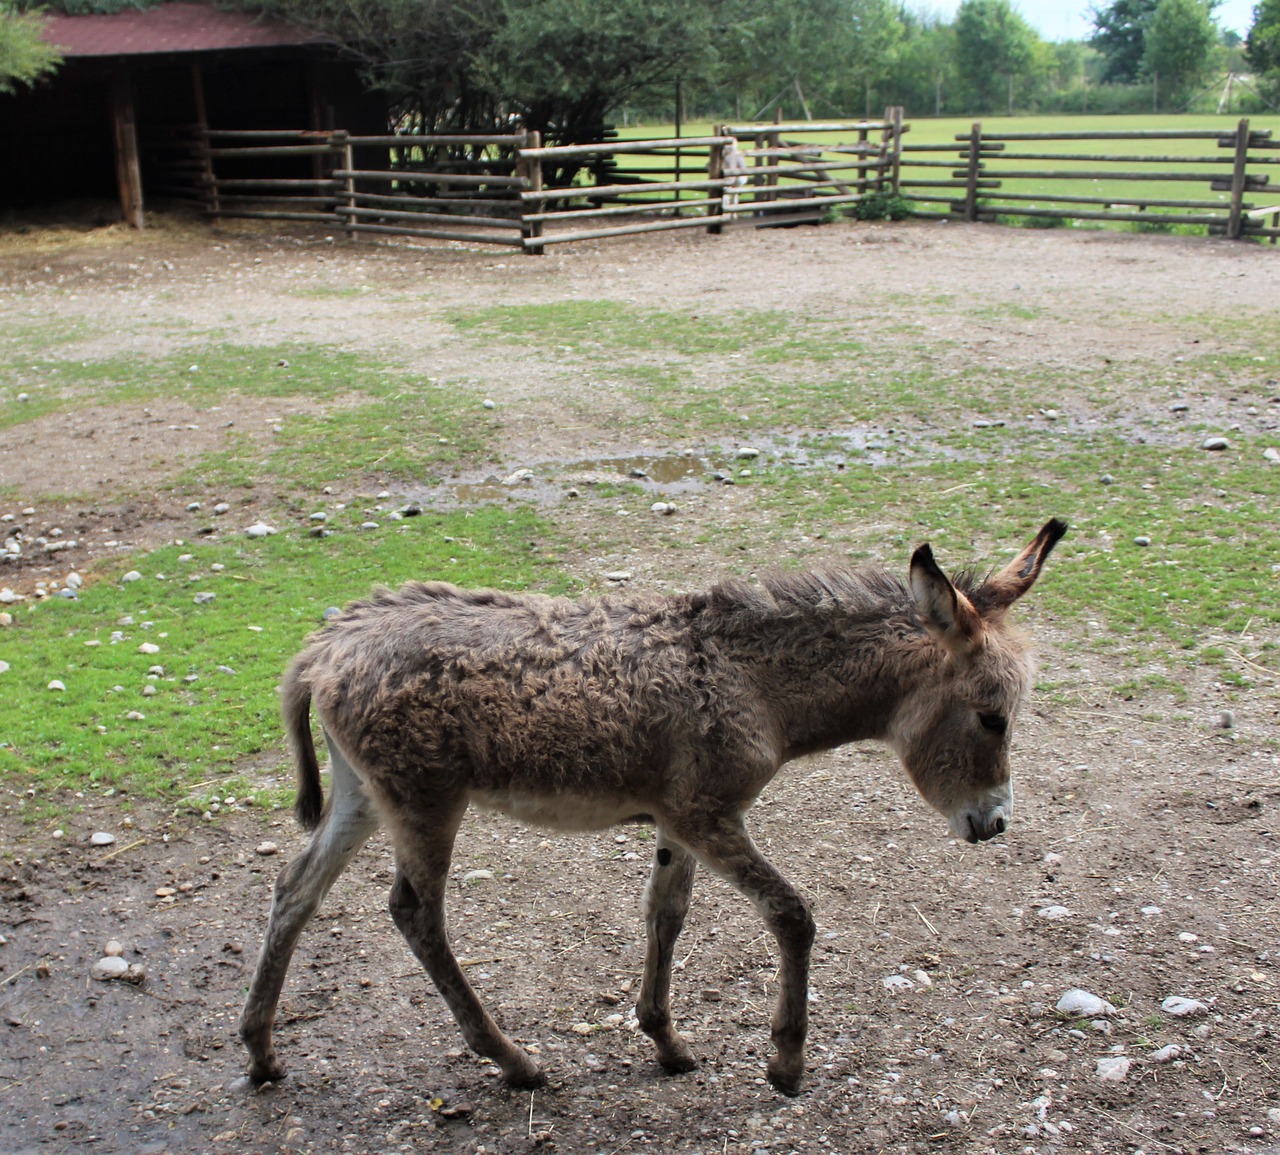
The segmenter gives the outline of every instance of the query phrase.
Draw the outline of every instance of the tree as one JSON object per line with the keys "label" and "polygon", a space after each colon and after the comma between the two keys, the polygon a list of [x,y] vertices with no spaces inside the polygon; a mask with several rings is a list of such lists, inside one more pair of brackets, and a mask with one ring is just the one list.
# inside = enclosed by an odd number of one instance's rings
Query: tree
{"label": "tree", "polygon": [[1156,81],[1161,92],[1168,94],[1168,100],[1179,102],[1188,97],[1203,80],[1212,67],[1212,53],[1218,41],[1218,34],[1208,0],[1160,0],[1145,39],[1143,70]]}
{"label": "tree", "polygon": [[954,27],[934,14],[906,11],[902,17],[903,36],[895,57],[891,91],[891,102],[901,104],[906,108],[908,115],[941,114],[944,107],[952,107],[954,95],[951,90],[955,77],[955,44]]}
{"label": "tree", "polygon": [[1262,0],[1253,10],[1253,23],[1247,37],[1246,59],[1255,71],[1259,84],[1273,103],[1280,104],[1280,0]]}
{"label": "tree", "polygon": [[667,94],[686,71],[700,79],[708,73],[713,59],[712,25],[708,6],[688,0],[504,0],[491,27],[486,45],[474,54],[474,73],[484,88],[519,116],[524,126],[563,142],[602,139],[607,111],[659,91]]}
{"label": "tree", "polygon": [[56,49],[39,38],[45,21],[40,15],[19,10],[11,0],[0,0],[0,93],[11,93],[20,85],[31,86],[42,76],[54,70],[61,59]]}
{"label": "tree", "polygon": [[1091,45],[1101,53],[1106,62],[1100,79],[1102,83],[1132,84],[1138,82],[1142,71],[1146,35],[1160,0],[1115,0],[1109,7],[1091,9],[1095,31],[1090,40]]}
{"label": "tree", "polygon": [[963,0],[957,12],[955,23],[956,65],[961,79],[971,92],[977,110],[989,110],[1012,104],[1013,82],[1029,77],[1034,67],[1038,37],[1027,22],[1014,10],[1008,0]]}

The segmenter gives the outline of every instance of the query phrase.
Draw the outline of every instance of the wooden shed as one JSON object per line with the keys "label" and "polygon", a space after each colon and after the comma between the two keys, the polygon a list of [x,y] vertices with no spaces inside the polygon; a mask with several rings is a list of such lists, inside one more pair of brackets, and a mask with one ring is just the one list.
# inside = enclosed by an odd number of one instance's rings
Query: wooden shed
{"label": "wooden shed", "polygon": [[202,173],[192,157],[192,143],[206,129],[344,129],[376,135],[387,130],[386,101],[364,89],[356,67],[321,37],[297,27],[188,0],[177,0],[144,10],[128,9],[111,15],[50,16],[42,37],[63,52],[63,65],[35,87],[0,96],[0,155],[5,158],[6,179],[0,183],[0,208],[30,208],[80,198],[118,198],[125,220],[142,228],[144,203],[164,196],[203,200]]}

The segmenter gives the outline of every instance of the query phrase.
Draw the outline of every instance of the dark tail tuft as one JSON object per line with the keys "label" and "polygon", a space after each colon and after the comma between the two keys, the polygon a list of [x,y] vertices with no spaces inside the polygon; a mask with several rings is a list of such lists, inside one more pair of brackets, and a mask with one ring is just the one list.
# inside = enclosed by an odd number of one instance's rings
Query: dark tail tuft
{"label": "dark tail tuft", "polygon": [[282,687],[282,710],[286,728],[293,750],[298,785],[295,806],[295,814],[301,826],[308,831],[315,829],[321,819],[324,801],[319,769],[310,723],[311,692],[301,676],[299,663],[295,662],[287,672]]}

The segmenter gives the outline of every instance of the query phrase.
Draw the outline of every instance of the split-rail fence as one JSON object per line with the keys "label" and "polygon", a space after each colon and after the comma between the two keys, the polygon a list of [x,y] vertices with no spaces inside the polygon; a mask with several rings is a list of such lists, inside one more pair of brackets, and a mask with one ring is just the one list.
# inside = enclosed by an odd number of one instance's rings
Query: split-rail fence
{"label": "split-rail fence", "polygon": [[[875,193],[904,197],[915,217],[976,221],[1014,218],[1192,224],[1231,238],[1280,238],[1280,190],[1268,193],[1269,170],[1280,163],[1280,142],[1241,119],[1235,130],[1098,130],[1033,133],[985,131],[980,122],[948,144],[910,144],[901,109],[888,109],[881,120],[722,125],[708,136],[544,146],[536,133],[355,136],[344,132],[197,130],[188,139],[184,158],[208,215],[308,222],[349,235],[378,234],[511,246],[536,255],[557,244],[674,229],[703,228],[717,234],[727,225],[770,227],[818,221]],[[1176,156],[1150,152],[1149,141],[1204,140],[1206,156]],[[1134,181],[1148,182],[1153,195],[1133,196]],[[1108,190],[1123,180],[1123,193]],[[1045,192],[1059,181],[1064,191]]]}

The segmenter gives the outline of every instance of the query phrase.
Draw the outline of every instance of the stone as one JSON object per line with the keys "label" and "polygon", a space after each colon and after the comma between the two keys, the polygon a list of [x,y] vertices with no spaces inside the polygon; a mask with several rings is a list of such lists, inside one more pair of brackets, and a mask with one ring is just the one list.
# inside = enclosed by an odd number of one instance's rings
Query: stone
{"label": "stone", "polygon": [[143,575],[139,571],[131,570],[122,576],[121,581],[124,583],[132,583],[141,580]]}
{"label": "stone", "polygon": [[735,455],[738,460],[753,460],[759,458],[761,454],[759,449],[749,446],[743,446],[738,449]]}
{"label": "stone", "polygon": [[216,594],[211,591],[202,591],[195,594],[193,600],[194,604],[199,605],[209,604],[216,599]]}
{"label": "stone", "polygon": [[145,642],[139,645],[138,650],[139,653],[150,655],[160,653],[160,647],[154,643]]}
{"label": "stone", "polygon": [[262,538],[278,533],[277,529],[259,521],[246,528],[245,532],[248,537],[253,538]]}
{"label": "stone", "polygon": [[1171,1062],[1181,1057],[1183,1050],[1178,1044],[1169,1044],[1151,1053],[1150,1058],[1153,1062],[1164,1064]]}
{"label": "stone", "polygon": [[1059,921],[1070,917],[1071,913],[1067,907],[1055,904],[1037,909],[1037,916],[1049,921]]}
{"label": "stone", "polygon": [[1162,1012],[1173,1017],[1195,1017],[1207,1014],[1209,1009],[1207,1005],[1199,1000],[1178,996],[1170,996],[1162,1001],[1161,1006]]}
{"label": "stone", "polygon": [[526,467],[513,472],[503,479],[501,485],[509,487],[514,486],[534,481],[534,472]]}
{"label": "stone", "polygon": [[91,835],[89,841],[91,846],[105,846],[113,844],[116,840],[115,835],[109,832],[99,831]]}
{"label": "stone", "polygon": [[108,957],[118,957],[123,955],[124,948],[119,941],[113,939],[106,943],[104,949],[104,955]]}
{"label": "stone", "polygon": [[265,857],[272,856],[278,853],[278,846],[273,842],[268,840],[262,842],[255,847],[255,854]]}
{"label": "stone", "polygon": [[1096,1068],[1096,1076],[1100,1081],[1116,1083],[1123,1082],[1127,1077],[1131,1064],[1131,1060],[1125,1056],[1105,1056],[1098,1058]]}
{"label": "stone", "polygon": [[123,958],[116,956],[108,956],[100,959],[91,969],[90,975],[92,979],[103,982],[123,978],[128,974],[129,965]]}
{"label": "stone", "polygon": [[1074,1016],[1091,1017],[1115,1014],[1116,1008],[1106,1000],[1092,993],[1079,988],[1072,988],[1064,993],[1057,1002],[1056,1009],[1061,1013]]}
{"label": "stone", "polygon": [[1134,544],[1140,547],[1149,547],[1151,544],[1151,538],[1144,535],[1138,535],[1133,540]]}
{"label": "stone", "polygon": [[492,871],[485,869],[478,869],[467,872],[463,877],[461,881],[465,884],[484,881],[489,881],[493,879],[494,875]]}
{"label": "stone", "polygon": [[1202,449],[1209,451],[1224,451],[1231,447],[1228,438],[1218,436],[1206,438],[1202,444]]}

